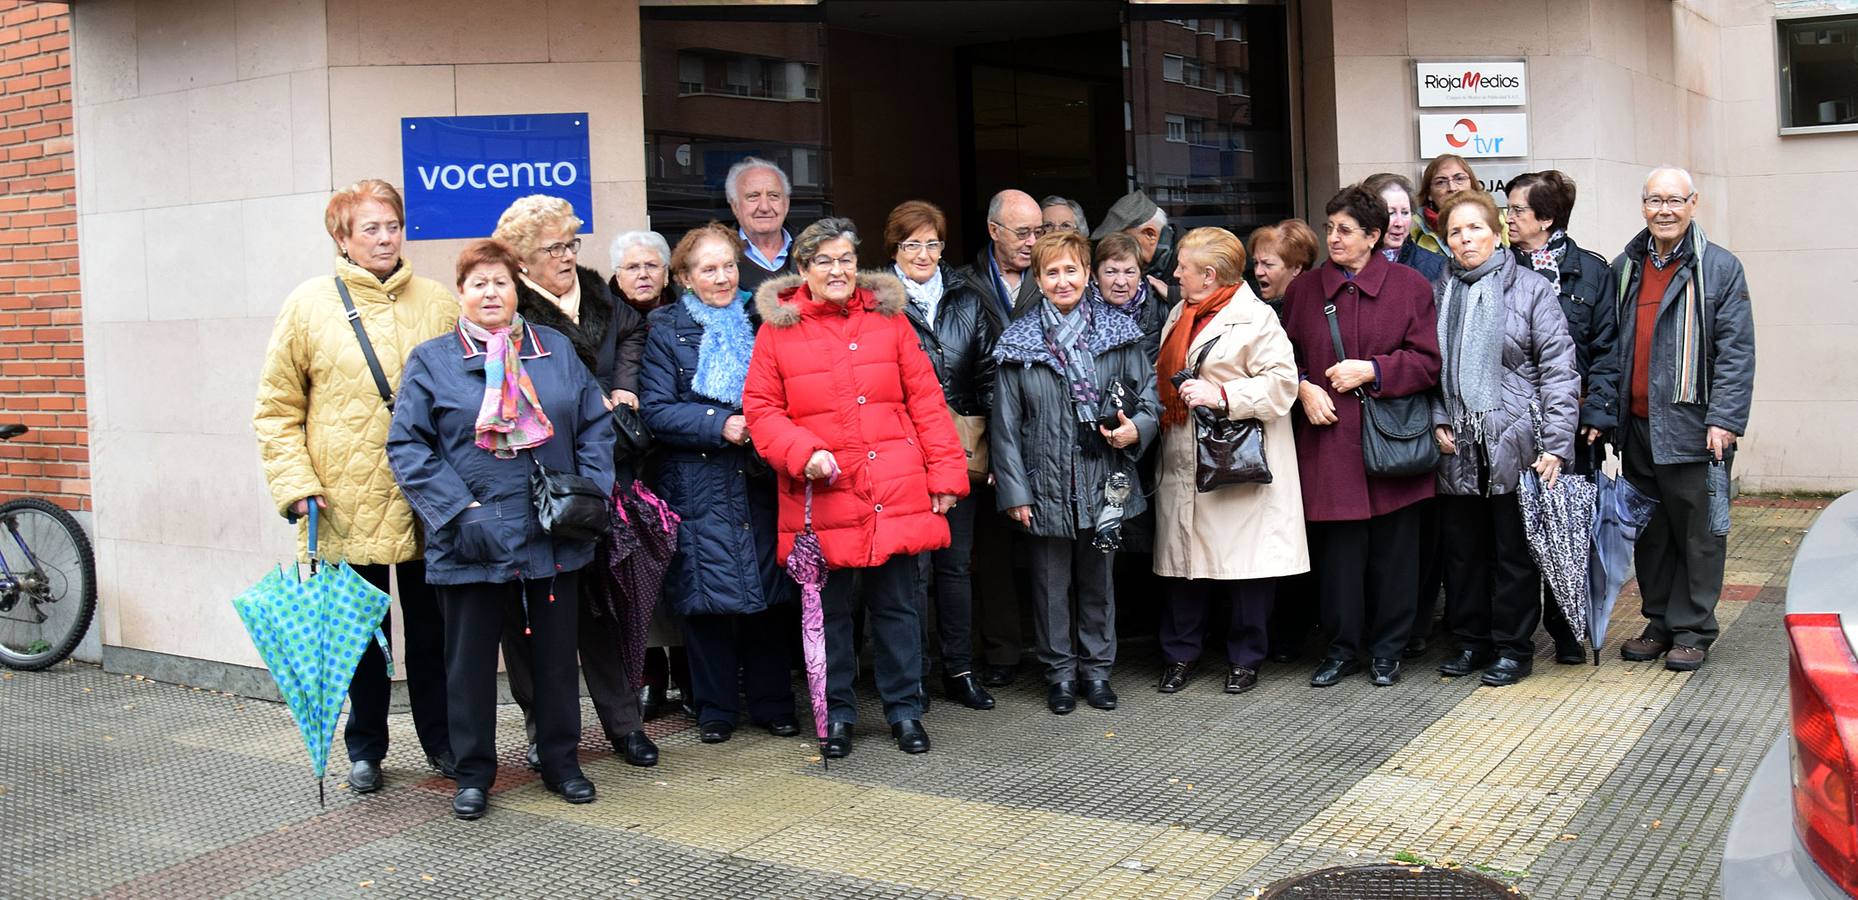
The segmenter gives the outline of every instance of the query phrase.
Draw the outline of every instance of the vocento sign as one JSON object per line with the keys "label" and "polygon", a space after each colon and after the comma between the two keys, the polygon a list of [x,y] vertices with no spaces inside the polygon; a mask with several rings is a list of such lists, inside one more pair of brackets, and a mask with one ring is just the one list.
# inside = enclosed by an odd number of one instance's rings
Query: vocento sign
{"label": "vocento sign", "polygon": [[1422,108],[1496,106],[1523,106],[1526,102],[1526,63],[1519,61],[1501,62],[1416,62],[1416,79],[1418,106]]}
{"label": "vocento sign", "polygon": [[403,118],[401,130],[408,237],[416,240],[489,237],[503,211],[519,196],[545,194],[567,200],[584,223],[581,234],[592,233],[592,202],[588,116],[584,113]]}

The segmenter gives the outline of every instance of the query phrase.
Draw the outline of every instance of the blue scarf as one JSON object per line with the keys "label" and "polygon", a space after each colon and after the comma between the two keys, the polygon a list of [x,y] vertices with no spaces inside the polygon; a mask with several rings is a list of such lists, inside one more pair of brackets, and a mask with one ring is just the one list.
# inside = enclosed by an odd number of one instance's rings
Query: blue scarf
{"label": "blue scarf", "polygon": [[703,330],[698,351],[698,362],[691,383],[692,390],[698,394],[733,407],[739,407],[753,349],[754,334],[747,316],[746,302],[749,297],[748,292],[738,292],[734,301],[727,307],[708,306],[687,290],[680,298],[685,310]]}

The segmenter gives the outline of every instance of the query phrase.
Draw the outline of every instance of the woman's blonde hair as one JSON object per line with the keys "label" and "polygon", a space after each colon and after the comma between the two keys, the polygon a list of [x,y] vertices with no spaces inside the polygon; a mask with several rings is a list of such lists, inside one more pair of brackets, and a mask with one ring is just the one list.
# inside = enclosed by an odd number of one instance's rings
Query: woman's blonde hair
{"label": "woman's blonde hair", "polygon": [[1223,286],[1237,284],[1243,279],[1247,258],[1244,246],[1238,237],[1226,229],[1218,227],[1200,227],[1188,232],[1181,240],[1177,247],[1177,258],[1193,257],[1214,269],[1219,284]]}
{"label": "woman's blonde hair", "polygon": [[1032,249],[1030,271],[1035,279],[1048,261],[1063,255],[1069,255],[1076,259],[1085,270],[1090,270],[1092,261],[1091,245],[1086,237],[1076,231],[1055,231],[1038,238]]}
{"label": "woman's blonde hair", "polygon": [[1439,222],[1438,230],[1441,236],[1449,235],[1451,215],[1460,207],[1469,206],[1474,208],[1479,212],[1488,228],[1495,233],[1502,234],[1502,216],[1491,196],[1482,190],[1467,190],[1448,196],[1438,212]]}
{"label": "woman's blonde hair", "polygon": [[492,238],[505,244],[526,260],[539,249],[541,233],[550,228],[559,228],[571,235],[577,232],[583,223],[575,214],[571,204],[562,198],[538,194],[518,198],[500,216]]}
{"label": "woman's blonde hair", "polygon": [[378,201],[390,208],[403,226],[405,220],[404,205],[401,193],[389,183],[380,179],[366,179],[334,192],[325,208],[325,227],[330,236],[339,244],[351,234],[354,213],[361,204],[369,200]]}

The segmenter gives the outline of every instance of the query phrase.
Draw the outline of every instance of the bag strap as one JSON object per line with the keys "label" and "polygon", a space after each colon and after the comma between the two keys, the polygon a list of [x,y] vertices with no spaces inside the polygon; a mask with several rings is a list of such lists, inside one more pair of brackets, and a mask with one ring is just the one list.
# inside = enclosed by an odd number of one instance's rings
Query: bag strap
{"label": "bag strap", "polygon": [[1332,339],[1336,362],[1339,363],[1347,358],[1340,333],[1336,311],[1336,307],[1333,302],[1324,304],[1324,312]]}
{"label": "bag strap", "polygon": [[1218,337],[1214,337],[1203,345],[1196,357],[1193,366],[1194,377],[1198,379],[1205,360],[1210,354],[1210,352],[1218,341]]}
{"label": "bag strap", "polygon": [[346,313],[346,317],[353,329],[373,378],[378,392],[385,403],[391,408],[393,402],[391,389],[378,358],[368,337],[358,311],[352,300],[349,290],[340,276],[336,276],[334,280]]}

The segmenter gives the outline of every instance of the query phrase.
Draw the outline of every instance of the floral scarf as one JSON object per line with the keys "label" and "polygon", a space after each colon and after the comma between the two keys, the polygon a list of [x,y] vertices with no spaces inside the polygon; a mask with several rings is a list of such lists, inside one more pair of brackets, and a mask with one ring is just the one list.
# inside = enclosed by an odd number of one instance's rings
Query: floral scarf
{"label": "floral scarf", "polygon": [[476,446],[490,451],[500,458],[514,458],[519,450],[537,447],[553,436],[554,430],[542,408],[533,385],[523,366],[521,351],[526,332],[523,318],[516,314],[510,326],[493,330],[484,328],[461,316],[458,329],[467,337],[483,345],[486,354],[484,395],[476,421]]}
{"label": "floral scarf", "polygon": [[1533,270],[1550,276],[1551,280],[1558,280],[1561,261],[1566,251],[1567,241],[1565,230],[1555,228],[1542,247],[1528,251],[1530,265]]}

